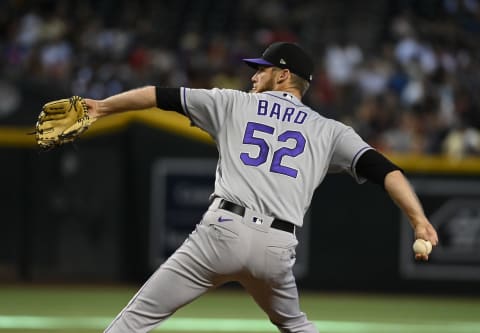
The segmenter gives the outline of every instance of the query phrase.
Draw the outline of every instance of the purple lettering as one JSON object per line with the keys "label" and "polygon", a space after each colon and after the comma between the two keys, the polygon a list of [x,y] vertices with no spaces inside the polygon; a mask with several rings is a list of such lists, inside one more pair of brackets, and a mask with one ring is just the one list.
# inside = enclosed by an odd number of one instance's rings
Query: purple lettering
{"label": "purple lettering", "polygon": [[268,102],[267,100],[259,100],[257,114],[260,115],[265,115],[267,114]]}
{"label": "purple lettering", "polygon": [[286,121],[290,122],[291,121],[291,117],[293,114],[295,110],[295,108],[289,107],[288,109],[287,107],[283,116],[282,121]]}
{"label": "purple lettering", "polygon": [[307,113],[303,112],[304,111],[299,111],[294,120],[294,122],[298,124],[302,124],[305,120],[307,116]]}
{"label": "purple lettering", "polygon": [[280,104],[276,103],[274,103],[270,113],[270,116],[271,118],[276,117],[278,119],[280,119]]}

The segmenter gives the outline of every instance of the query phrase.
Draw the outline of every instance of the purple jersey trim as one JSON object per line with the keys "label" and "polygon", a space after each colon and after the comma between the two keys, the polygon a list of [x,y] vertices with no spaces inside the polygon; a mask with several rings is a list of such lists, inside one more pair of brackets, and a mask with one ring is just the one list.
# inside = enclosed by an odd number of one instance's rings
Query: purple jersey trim
{"label": "purple jersey trim", "polygon": [[356,163],[361,156],[366,150],[373,149],[372,147],[368,146],[361,148],[356,154],[355,154],[353,159],[352,160],[351,166],[350,168],[352,172],[355,176],[357,175],[355,169],[355,167]]}
{"label": "purple jersey trim", "polygon": [[185,113],[186,116],[190,119],[192,127],[195,124],[192,118],[187,106],[186,93],[186,88],[184,87],[180,88],[183,90],[183,102]]}

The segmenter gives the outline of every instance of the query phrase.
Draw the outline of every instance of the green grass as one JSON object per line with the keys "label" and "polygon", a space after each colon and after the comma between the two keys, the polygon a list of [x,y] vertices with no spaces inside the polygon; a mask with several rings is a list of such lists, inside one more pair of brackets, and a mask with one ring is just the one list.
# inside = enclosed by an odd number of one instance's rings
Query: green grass
{"label": "green grass", "polygon": [[[367,294],[315,293],[303,293],[301,297],[302,309],[317,325],[322,333],[357,333],[361,332],[386,333],[471,333],[480,332],[480,298],[427,296]],[[116,315],[136,292],[136,288],[92,287],[62,287],[0,286],[0,333],[44,333],[48,332],[77,333],[86,333],[101,332],[103,327]],[[217,332],[225,325],[225,331],[237,333],[244,332],[254,333],[275,332],[274,328],[262,312],[245,292],[222,289],[204,296],[177,312],[163,327],[159,332],[200,332],[203,324],[205,333],[210,327]],[[26,325],[30,319],[34,326],[38,321],[38,329],[29,329]],[[94,329],[89,329],[84,325],[93,325]],[[46,327],[41,325],[49,325],[50,320],[54,326]],[[233,322],[236,318],[243,320]],[[9,326],[7,320],[13,323]]]}

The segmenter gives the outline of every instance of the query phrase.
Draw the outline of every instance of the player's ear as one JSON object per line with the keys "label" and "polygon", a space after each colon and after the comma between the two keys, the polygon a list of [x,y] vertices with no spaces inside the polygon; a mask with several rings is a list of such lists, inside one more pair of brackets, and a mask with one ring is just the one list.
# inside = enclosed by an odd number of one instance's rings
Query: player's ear
{"label": "player's ear", "polygon": [[290,71],[287,69],[281,69],[279,72],[279,76],[278,74],[277,79],[278,83],[281,83],[289,79],[290,77]]}

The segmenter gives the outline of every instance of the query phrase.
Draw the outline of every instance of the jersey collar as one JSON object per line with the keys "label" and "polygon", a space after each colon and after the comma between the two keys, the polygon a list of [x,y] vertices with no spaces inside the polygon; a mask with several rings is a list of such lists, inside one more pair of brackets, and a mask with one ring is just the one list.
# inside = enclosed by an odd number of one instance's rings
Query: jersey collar
{"label": "jersey collar", "polygon": [[283,99],[289,101],[294,104],[298,106],[302,106],[304,105],[302,101],[300,100],[295,96],[287,92],[281,91],[266,91],[262,93],[264,93],[269,95],[273,95],[281,99]]}

